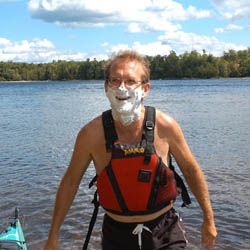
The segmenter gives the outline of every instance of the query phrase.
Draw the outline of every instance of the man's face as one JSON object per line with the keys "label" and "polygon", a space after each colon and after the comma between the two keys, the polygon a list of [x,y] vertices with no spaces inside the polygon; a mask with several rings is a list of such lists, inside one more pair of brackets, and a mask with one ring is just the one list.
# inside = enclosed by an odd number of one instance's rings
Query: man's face
{"label": "man's face", "polygon": [[142,83],[143,69],[140,63],[136,61],[122,60],[117,60],[112,66],[110,70],[110,77],[106,80],[105,84],[105,88],[106,94],[110,102],[112,110],[112,114],[115,120],[119,120],[124,126],[126,126],[140,119],[141,114],[143,101],[150,87],[150,83]]}
{"label": "man's face", "polygon": [[[109,79],[120,78],[118,79],[124,80],[126,81],[121,83],[122,84],[126,85],[123,87],[129,87],[124,83],[129,80],[133,80],[136,82],[140,83],[140,81],[142,81],[142,79],[144,72],[141,63],[134,61],[125,60],[119,59],[121,60],[117,60],[112,66],[110,70],[110,74]],[[143,84],[145,83],[141,83],[143,87],[145,95],[148,92],[150,83]],[[105,89],[107,92],[108,85],[107,81],[105,85]],[[136,84],[136,87],[138,87],[138,84]]]}

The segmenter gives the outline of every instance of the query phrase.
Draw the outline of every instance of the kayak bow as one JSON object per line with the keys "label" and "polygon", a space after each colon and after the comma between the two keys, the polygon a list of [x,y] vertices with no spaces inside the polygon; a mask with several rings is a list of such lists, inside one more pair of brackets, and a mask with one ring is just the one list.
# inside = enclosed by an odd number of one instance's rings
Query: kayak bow
{"label": "kayak bow", "polygon": [[24,236],[19,218],[18,211],[17,207],[15,210],[15,217],[8,227],[1,233],[0,234],[0,250],[5,249],[6,249],[5,246],[7,245],[14,246],[15,244],[16,249],[21,250],[27,250],[27,244],[26,244]]}

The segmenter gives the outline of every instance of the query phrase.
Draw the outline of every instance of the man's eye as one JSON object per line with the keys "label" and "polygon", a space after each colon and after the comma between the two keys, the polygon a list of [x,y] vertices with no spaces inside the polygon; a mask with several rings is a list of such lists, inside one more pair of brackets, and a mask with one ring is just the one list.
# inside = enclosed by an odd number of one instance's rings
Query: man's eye
{"label": "man's eye", "polygon": [[136,84],[136,81],[131,79],[128,79],[127,82],[129,85],[133,85]]}
{"label": "man's eye", "polygon": [[112,81],[112,83],[118,84],[122,81],[118,78],[113,78]]}

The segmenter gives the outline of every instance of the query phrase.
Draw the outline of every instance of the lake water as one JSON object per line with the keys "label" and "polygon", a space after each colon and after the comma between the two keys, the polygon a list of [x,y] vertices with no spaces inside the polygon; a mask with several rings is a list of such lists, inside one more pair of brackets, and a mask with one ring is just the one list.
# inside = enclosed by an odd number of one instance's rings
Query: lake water
{"label": "lake water", "polygon": [[[22,215],[23,227],[29,250],[37,250],[42,249],[47,237],[57,188],[70,160],[76,136],[81,127],[103,111],[109,108],[109,104],[105,96],[102,82],[95,81],[69,82],[57,82],[0,83],[0,90],[0,229],[4,227],[14,212],[14,208],[18,206]],[[250,79],[219,79],[217,80],[190,80],[152,81],[151,89],[145,103],[170,114],[179,122],[189,145],[201,166],[207,179],[218,232],[218,236],[214,249],[221,250],[250,250],[250,113]],[[93,192],[87,188],[88,182],[95,173],[92,164],[83,179],[78,193],[70,211],[61,230],[60,239],[61,249],[72,250],[81,249],[92,211],[91,201]],[[200,230],[202,213],[192,195],[193,205],[188,209],[179,207],[180,201],[175,204],[184,220],[190,243],[188,249],[200,249]],[[101,226],[103,210],[101,210],[91,238],[89,249],[100,249]]]}

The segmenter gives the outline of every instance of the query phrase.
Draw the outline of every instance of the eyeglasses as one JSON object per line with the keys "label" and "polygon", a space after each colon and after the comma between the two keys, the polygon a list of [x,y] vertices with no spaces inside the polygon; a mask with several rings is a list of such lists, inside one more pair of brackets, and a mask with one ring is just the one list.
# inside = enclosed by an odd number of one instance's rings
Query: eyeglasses
{"label": "eyeglasses", "polygon": [[110,78],[112,79],[108,79],[108,83],[111,88],[119,88],[122,82],[124,82],[125,87],[128,88],[134,88],[138,87],[141,83],[144,83],[144,81],[137,81],[133,79],[128,79],[114,78]]}

